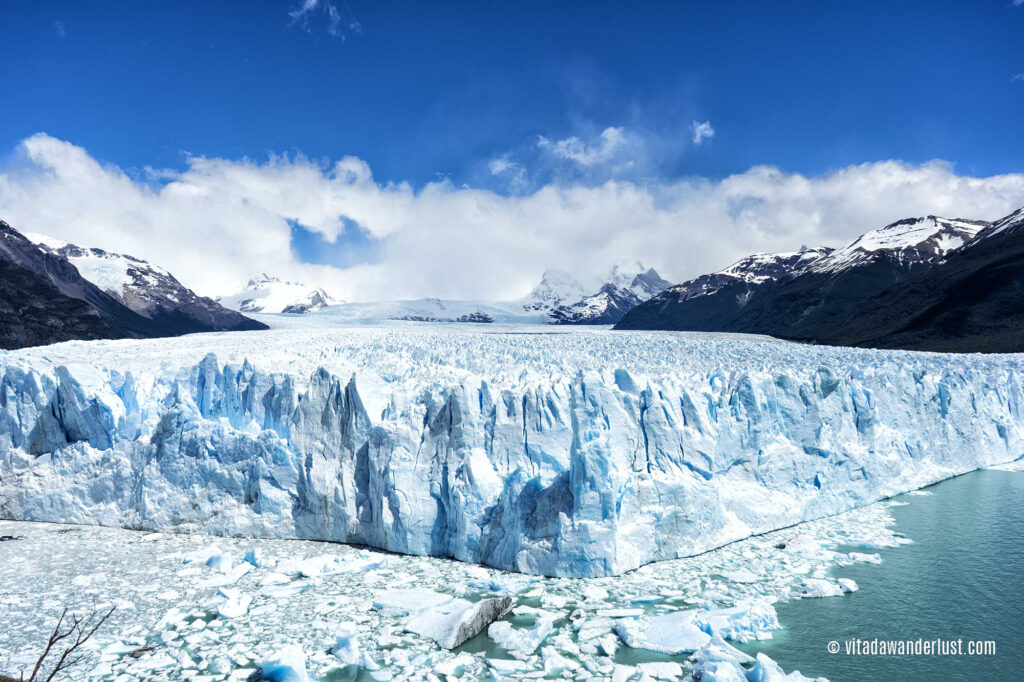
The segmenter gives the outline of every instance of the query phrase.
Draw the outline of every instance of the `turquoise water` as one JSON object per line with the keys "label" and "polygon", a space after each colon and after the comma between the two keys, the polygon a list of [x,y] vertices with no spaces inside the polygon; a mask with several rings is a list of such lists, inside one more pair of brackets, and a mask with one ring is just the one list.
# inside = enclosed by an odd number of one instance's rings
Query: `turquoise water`
{"label": "turquoise water", "polygon": [[[775,605],[784,630],[774,632],[774,640],[742,647],[749,651],[761,650],[776,660],[787,672],[798,669],[807,675],[824,676],[835,682],[870,680],[1024,680],[1020,660],[1024,650],[1024,518],[1024,472],[978,471],[928,487],[929,496],[901,496],[907,505],[893,508],[897,530],[915,542],[898,548],[881,550],[882,565],[859,564],[835,570],[835,576],[855,579],[861,591],[841,598],[808,599]],[[996,656],[861,656],[842,653],[844,641],[852,639],[954,639],[996,641]],[[840,654],[829,654],[826,647],[832,639],[840,643]]]}

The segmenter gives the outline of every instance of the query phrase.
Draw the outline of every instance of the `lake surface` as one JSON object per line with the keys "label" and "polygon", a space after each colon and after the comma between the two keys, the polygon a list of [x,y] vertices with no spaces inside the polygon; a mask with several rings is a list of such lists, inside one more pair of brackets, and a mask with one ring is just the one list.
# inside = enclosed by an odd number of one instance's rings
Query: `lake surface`
{"label": "lake surface", "polygon": [[[833,682],[871,680],[1021,680],[1020,657],[1024,650],[1024,615],[1020,593],[1024,570],[1024,472],[982,470],[926,488],[930,495],[907,495],[899,498],[909,504],[892,509],[897,529],[914,543],[881,551],[881,565],[857,564],[834,570],[834,576],[855,579],[861,590],[844,598],[808,599],[776,604],[783,630],[775,632],[773,640],[744,648],[766,652],[788,671],[798,669],[808,675],[826,676]],[[995,640],[996,656],[941,655],[915,656],[846,655],[843,650],[846,639],[868,640],[963,639],[965,649],[969,640]],[[840,653],[830,654],[827,649],[830,640],[840,643]]]}

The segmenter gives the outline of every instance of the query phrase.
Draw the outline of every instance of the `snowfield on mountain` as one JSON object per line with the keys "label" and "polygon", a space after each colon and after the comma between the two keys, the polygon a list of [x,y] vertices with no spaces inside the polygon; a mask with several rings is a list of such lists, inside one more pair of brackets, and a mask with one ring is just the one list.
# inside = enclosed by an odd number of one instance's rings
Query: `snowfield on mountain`
{"label": "snowfield on mountain", "polygon": [[248,282],[245,288],[234,294],[219,298],[218,302],[226,307],[244,313],[276,313],[303,314],[317,311],[340,302],[331,297],[325,290],[300,283],[285,281],[264,273]]}
{"label": "snowfield on mountain", "polygon": [[657,560],[693,555],[745,537],[840,512],[981,467],[1018,459],[1024,451],[1024,392],[1021,355],[967,356],[807,346],[750,336],[602,330],[544,326],[410,325],[334,327],[292,324],[269,332],[201,334],[166,340],[72,342],[0,354],[0,516],[8,519],[54,521],[252,537],[301,538],[359,543],[406,554],[442,556],[525,573],[577,577],[616,575]]}

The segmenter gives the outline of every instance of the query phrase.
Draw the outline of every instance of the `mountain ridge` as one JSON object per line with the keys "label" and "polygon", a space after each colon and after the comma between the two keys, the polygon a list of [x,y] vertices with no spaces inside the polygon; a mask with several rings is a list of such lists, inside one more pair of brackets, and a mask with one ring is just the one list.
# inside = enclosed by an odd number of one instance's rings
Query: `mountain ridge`
{"label": "mountain ridge", "polygon": [[[985,279],[976,269],[994,265],[996,248],[1009,258],[1016,250],[1024,210],[1019,210],[994,222],[931,216],[905,219],[866,233],[842,247],[831,251],[801,267],[790,267],[780,277],[749,287],[748,296],[741,302],[705,295],[685,297],[701,277],[676,285],[630,311],[615,328],[622,329],[667,329],[683,331],[713,331],[766,334],[786,339],[814,343],[915,349],[993,352],[1024,349],[1019,330],[1024,331],[1024,310],[1018,311],[1007,301],[997,304],[988,299],[1000,296],[997,290],[986,296],[974,289],[978,305],[992,305],[1014,315],[1001,323],[986,316],[983,328],[970,330],[971,315],[961,307],[961,321],[956,328],[956,342],[944,343],[939,332],[927,324],[923,307],[941,305],[934,298],[936,291],[953,296],[949,283],[962,275]],[[1003,285],[1016,286],[1017,276],[1005,270],[998,279]],[[887,307],[900,309],[900,319],[885,314]],[[938,310],[932,310],[930,320],[945,319]],[[979,244],[990,257],[980,260]],[[910,320],[917,320],[918,327],[904,329]]]}

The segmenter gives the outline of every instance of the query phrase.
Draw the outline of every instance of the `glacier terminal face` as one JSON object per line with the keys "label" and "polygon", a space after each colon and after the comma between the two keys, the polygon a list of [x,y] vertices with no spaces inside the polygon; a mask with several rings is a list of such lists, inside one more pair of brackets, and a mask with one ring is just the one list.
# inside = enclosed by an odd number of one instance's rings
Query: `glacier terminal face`
{"label": "glacier terminal face", "polygon": [[1024,356],[952,355],[804,346],[760,337],[539,327],[469,329],[452,326],[295,328],[256,333],[204,334],[161,340],[73,342],[0,354],[0,518],[109,525],[140,529],[361,543],[401,553],[440,556],[526,573],[573,577],[609,576],[658,560],[690,556],[742,538],[836,513],[978,468],[1016,459],[1024,453]]}

